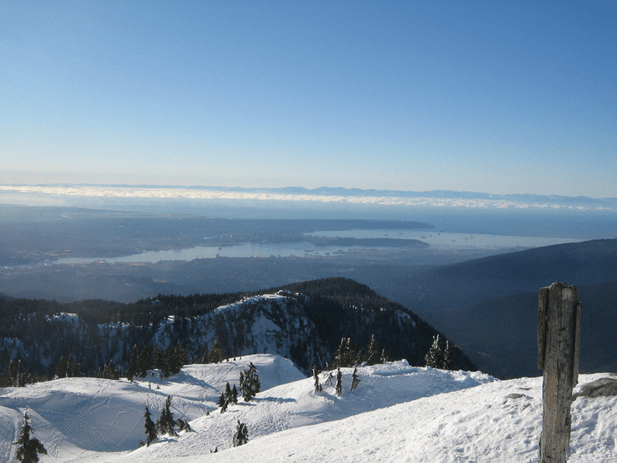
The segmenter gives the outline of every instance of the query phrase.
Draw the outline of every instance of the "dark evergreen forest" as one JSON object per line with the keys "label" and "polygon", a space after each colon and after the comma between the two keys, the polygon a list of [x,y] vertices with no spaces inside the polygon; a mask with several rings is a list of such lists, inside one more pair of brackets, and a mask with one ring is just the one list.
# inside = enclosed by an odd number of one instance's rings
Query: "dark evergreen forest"
{"label": "dark evergreen forest", "polygon": [[[71,303],[62,303],[46,300],[0,298],[0,373],[7,373],[11,362],[16,366],[21,359],[26,376],[53,378],[62,359],[70,359],[77,365],[76,374],[92,375],[108,366],[111,361],[125,373],[131,361],[131,355],[136,348],[150,359],[150,369],[155,365],[154,352],[181,347],[186,353],[186,362],[201,362],[216,339],[219,343],[228,358],[252,352],[251,319],[260,307],[223,317],[214,312],[218,307],[263,294],[279,293],[289,297],[291,312],[273,311],[269,316],[278,327],[303,318],[304,330],[284,329],[281,335],[290,341],[288,351],[268,352],[287,356],[301,369],[308,373],[313,365],[323,366],[329,362],[343,337],[351,338],[361,350],[366,350],[373,334],[394,359],[406,358],[412,365],[423,365],[424,357],[438,331],[409,310],[378,295],[368,287],[345,278],[328,278],[293,284],[260,292],[220,294],[197,294],[186,296],[160,295],[128,304],[99,300],[87,300]],[[476,367],[460,350],[456,349],[456,367],[469,370]],[[164,345],[155,345],[155,334],[162,329]],[[200,322],[209,313],[213,322],[205,328]],[[209,339],[203,343],[195,339]]]}

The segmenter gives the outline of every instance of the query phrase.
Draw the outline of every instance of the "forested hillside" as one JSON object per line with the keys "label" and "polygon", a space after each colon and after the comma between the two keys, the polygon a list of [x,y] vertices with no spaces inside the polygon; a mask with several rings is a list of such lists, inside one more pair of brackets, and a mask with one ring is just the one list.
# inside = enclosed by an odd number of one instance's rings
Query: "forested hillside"
{"label": "forested hillside", "polygon": [[[93,300],[62,304],[53,301],[1,298],[0,303],[3,323],[0,328],[0,372],[8,372],[11,362],[16,365],[21,361],[25,374],[53,376],[58,373],[58,364],[70,357],[76,368],[75,374],[93,374],[111,363],[125,371],[137,353],[153,366],[158,355],[180,355],[184,362],[201,362],[217,340],[226,357],[265,352],[278,354],[289,358],[307,374],[313,365],[324,367],[331,359],[342,337],[351,339],[359,349],[365,350],[373,333],[381,347],[386,349],[393,359],[404,358],[414,365],[421,365],[437,331],[409,310],[378,295],[367,287],[347,279],[333,278],[295,284],[262,292],[182,296],[162,295],[130,304]],[[458,368],[470,370],[476,366],[457,348],[455,364]]]}

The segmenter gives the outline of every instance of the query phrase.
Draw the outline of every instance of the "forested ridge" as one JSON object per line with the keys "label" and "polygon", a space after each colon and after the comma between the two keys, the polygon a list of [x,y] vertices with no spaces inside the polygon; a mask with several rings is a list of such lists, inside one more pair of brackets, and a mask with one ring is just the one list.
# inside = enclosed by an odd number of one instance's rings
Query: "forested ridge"
{"label": "forested ridge", "polygon": [[[366,349],[373,334],[393,358],[406,358],[411,364],[422,365],[424,356],[438,332],[409,310],[378,295],[366,286],[345,278],[327,278],[257,292],[222,294],[196,294],[188,296],[160,295],[128,304],[98,300],[63,303],[46,300],[0,298],[1,323],[0,328],[0,372],[6,372],[12,360],[15,365],[21,359],[26,374],[54,376],[61,358],[71,358],[79,366],[80,374],[91,375],[112,361],[123,370],[127,369],[133,348],[162,351],[179,345],[187,354],[187,361],[199,362],[217,339],[227,357],[266,351],[286,356],[308,374],[313,365],[323,366],[330,361],[342,337],[349,337],[362,350]],[[474,369],[474,365],[461,351],[457,351],[457,368]],[[278,294],[277,299],[264,299],[263,294]],[[239,310],[219,310],[229,304]],[[267,331],[263,331],[263,323],[270,324]]]}

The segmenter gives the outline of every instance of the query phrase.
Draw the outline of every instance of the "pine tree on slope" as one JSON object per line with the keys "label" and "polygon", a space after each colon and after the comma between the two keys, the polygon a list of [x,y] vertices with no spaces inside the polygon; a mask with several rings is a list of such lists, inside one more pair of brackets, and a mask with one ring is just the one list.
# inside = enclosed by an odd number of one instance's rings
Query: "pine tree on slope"
{"label": "pine tree on slope", "polygon": [[321,392],[323,389],[319,382],[318,372],[318,368],[317,366],[313,366],[312,371],[313,369],[314,386],[316,394],[317,392]]}
{"label": "pine tree on slope", "polygon": [[368,346],[367,352],[365,358],[367,365],[374,365],[380,363],[380,352],[378,344],[375,335],[373,334]]}
{"label": "pine tree on slope", "polygon": [[439,344],[439,335],[434,337],[432,346],[431,347],[425,356],[425,365],[432,368],[441,369],[443,366],[443,359],[444,361],[443,353]]}
{"label": "pine tree on slope", "polygon": [[357,367],[354,367],[354,370],[352,376],[351,390],[354,390],[358,385],[361,381],[357,376]]}
{"label": "pine tree on slope", "polygon": [[261,390],[261,386],[259,378],[256,367],[254,366],[252,362],[251,361],[249,365],[250,385],[253,392],[253,396],[260,392]]}
{"label": "pine tree on slope", "polygon": [[390,355],[388,351],[384,348],[383,347],[380,358],[380,363],[384,363],[391,362],[392,360]]}
{"label": "pine tree on slope", "polygon": [[237,404],[238,402],[238,393],[235,383],[232,389],[231,400],[231,401],[233,404]]}
{"label": "pine tree on slope", "polygon": [[157,441],[157,435],[156,426],[150,417],[151,417],[151,413],[150,413],[148,408],[146,405],[144,414],[145,420],[145,432],[147,437],[147,441],[146,445],[149,446],[153,442]]}
{"label": "pine tree on slope", "polygon": [[236,432],[233,438],[233,446],[236,447],[248,443],[248,431],[245,424],[238,420],[237,425]]}
{"label": "pine tree on slope", "polygon": [[443,361],[443,369],[448,370],[454,370],[455,368],[454,361],[455,353],[453,349],[448,340],[446,340],[446,347],[444,352]]}
{"label": "pine tree on slope", "polygon": [[224,413],[227,409],[228,405],[228,403],[225,397],[225,393],[221,393],[221,395],[219,398],[217,402],[217,405],[221,408],[220,413]]}
{"label": "pine tree on slope", "polygon": [[170,410],[171,396],[168,396],[165,404],[162,410],[161,415],[159,419],[156,424],[156,428],[159,435],[169,434],[171,436],[176,436],[174,428],[175,423],[173,419],[173,415]]}
{"label": "pine tree on slope", "polygon": [[29,437],[33,429],[28,422],[30,418],[26,412],[24,415],[24,422],[20,432],[20,438],[12,445],[17,445],[19,446],[16,453],[16,459],[23,463],[37,463],[39,460],[38,454],[47,455],[47,452],[42,443],[38,439]]}
{"label": "pine tree on slope", "polygon": [[241,371],[240,376],[240,389],[242,392],[243,399],[247,402],[251,400],[256,394],[260,392],[261,387],[256,367],[251,362],[249,365],[249,369],[244,371],[244,375]]}
{"label": "pine tree on slope", "polygon": [[342,393],[342,374],[340,370],[340,368],[338,368],[336,380],[337,380],[335,389],[337,395],[341,395]]}

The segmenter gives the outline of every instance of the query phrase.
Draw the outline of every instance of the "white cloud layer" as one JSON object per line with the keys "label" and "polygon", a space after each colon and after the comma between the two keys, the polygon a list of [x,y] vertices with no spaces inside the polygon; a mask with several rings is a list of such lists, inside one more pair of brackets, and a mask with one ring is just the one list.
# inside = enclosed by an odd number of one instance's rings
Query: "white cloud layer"
{"label": "white cloud layer", "polygon": [[[596,200],[589,198],[574,198],[549,196],[515,195],[508,196],[467,193],[445,192],[428,192],[420,193],[365,190],[347,190],[337,189],[301,190],[301,192],[291,192],[287,189],[274,190],[206,187],[198,188],[162,187],[103,186],[93,185],[0,185],[0,192],[13,193],[92,197],[209,200],[247,200],[292,202],[301,201],[320,203],[365,204],[363,205],[444,207],[488,209],[515,209],[601,211],[617,211],[617,201],[607,200]],[[327,193],[343,191],[343,194]]]}

